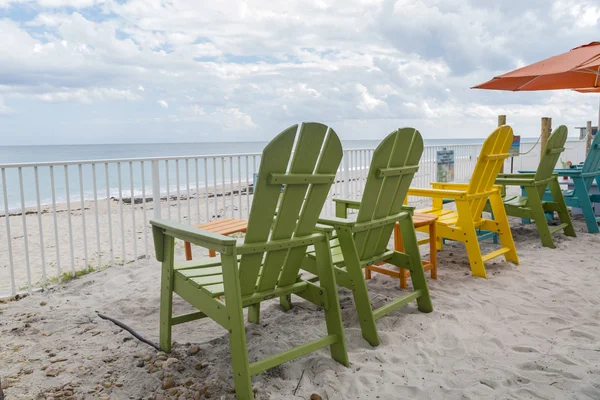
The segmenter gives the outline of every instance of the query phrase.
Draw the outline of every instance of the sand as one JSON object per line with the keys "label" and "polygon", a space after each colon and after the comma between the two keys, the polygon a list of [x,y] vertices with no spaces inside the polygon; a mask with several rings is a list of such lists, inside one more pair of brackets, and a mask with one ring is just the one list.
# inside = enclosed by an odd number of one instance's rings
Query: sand
{"label": "sand", "polygon": [[[351,366],[347,368],[334,362],[325,349],[282,365],[252,378],[259,399],[308,399],[313,393],[331,399],[600,399],[600,236],[588,234],[581,218],[575,218],[577,239],[554,234],[557,249],[542,248],[534,225],[521,225],[519,219],[510,219],[521,263],[518,267],[498,259],[487,263],[488,280],[471,277],[463,244],[450,243],[439,254],[438,280],[428,280],[435,310],[432,314],[419,313],[414,302],[377,321],[382,343],[374,349],[361,336],[350,292],[340,288],[343,317]],[[159,265],[154,259],[143,259],[126,265],[110,267],[22,299],[0,304],[0,371],[6,399],[59,398],[162,399],[201,398],[234,399],[227,333],[210,319],[175,326],[172,339],[177,342],[169,360],[123,330],[96,315],[96,310],[126,323],[149,340],[158,341],[159,294]],[[246,324],[251,361],[320,336],[325,332],[323,314],[312,305],[295,297],[295,309],[284,314],[275,300],[264,303],[261,326]],[[398,294],[398,281],[376,273],[368,284],[374,304]],[[190,309],[181,299],[175,299],[176,313]],[[177,257],[183,258],[183,249],[177,247]],[[163,389],[165,383],[176,388]]]}

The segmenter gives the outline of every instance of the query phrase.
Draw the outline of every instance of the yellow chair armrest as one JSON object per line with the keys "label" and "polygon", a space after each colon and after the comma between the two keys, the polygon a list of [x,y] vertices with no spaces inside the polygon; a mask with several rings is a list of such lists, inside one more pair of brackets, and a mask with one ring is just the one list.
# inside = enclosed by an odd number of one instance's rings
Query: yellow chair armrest
{"label": "yellow chair armrest", "polygon": [[445,182],[431,182],[430,184],[434,189],[438,189],[459,190],[467,190],[469,185],[468,183],[455,183],[451,182],[447,183]]}
{"label": "yellow chair armrest", "polygon": [[454,190],[428,189],[419,188],[409,188],[408,195],[413,196],[423,197],[440,198],[450,198],[456,200],[466,199],[467,195],[466,191]]}

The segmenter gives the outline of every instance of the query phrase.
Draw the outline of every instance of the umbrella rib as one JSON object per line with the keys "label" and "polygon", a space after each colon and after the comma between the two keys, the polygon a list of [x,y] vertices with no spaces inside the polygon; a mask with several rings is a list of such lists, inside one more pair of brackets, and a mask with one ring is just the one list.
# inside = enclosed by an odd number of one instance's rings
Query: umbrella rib
{"label": "umbrella rib", "polygon": [[528,81],[522,85],[518,87],[514,90],[512,91],[519,91],[524,87],[530,84],[542,76],[539,75],[534,78]]}

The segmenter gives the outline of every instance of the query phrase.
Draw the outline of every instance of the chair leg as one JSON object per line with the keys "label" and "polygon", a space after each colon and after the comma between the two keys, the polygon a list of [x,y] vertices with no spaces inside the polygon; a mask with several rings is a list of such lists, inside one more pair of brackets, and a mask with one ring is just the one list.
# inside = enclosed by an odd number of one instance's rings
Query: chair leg
{"label": "chair leg", "polygon": [[414,290],[421,290],[421,295],[417,299],[418,309],[422,312],[426,312],[427,313],[433,311],[433,308],[426,280],[414,227],[413,222],[411,217],[399,221],[400,229],[402,235],[405,251],[405,252],[410,258],[413,269],[410,275]]}
{"label": "chair leg", "polygon": [[332,358],[345,366],[349,365],[343,326],[337,288],[335,280],[333,262],[329,245],[329,238],[323,241],[315,244],[315,253],[317,260],[317,266],[319,274],[319,284],[325,289],[329,307],[324,310],[328,334],[337,336],[338,340],[330,346],[330,350]]}
{"label": "chair leg", "polygon": [[260,303],[256,303],[248,307],[248,322],[256,324],[260,324]]}
{"label": "chair leg", "polygon": [[291,298],[291,295],[288,295],[280,297],[280,305],[284,312],[285,311],[286,312],[290,310],[293,306]]}
{"label": "chair leg", "polygon": [[225,303],[229,324],[229,337],[230,351],[232,359],[232,366],[236,396],[239,399],[253,399],[250,369],[249,364],[241,296],[240,291],[239,277],[237,273],[237,260],[236,253],[232,255],[222,255],[221,259],[223,264],[223,281],[226,301]]}
{"label": "chair leg", "polygon": [[464,235],[463,239],[469,260],[471,270],[473,276],[486,278],[487,277],[475,227],[473,221],[468,203],[465,201],[456,201],[458,216],[458,221],[457,225],[462,228]]}
{"label": "chair leg", "polygon": [[576,235],[568,209],[564,199],[563,193],[557,180],[553,180],[549,185],[553,200],[558,206],[557,214],[558,214],[560,223],[565,223],[569,225],[563,229],[564,234],[567,236],[575,237]]}
{"label": "chair leg", "polygon": [[[394,224],[394,250],[400,252],[404,252],[404,246],[399,228],[399,223]],[[400,289],[407,289],[407,278],[409,275],[409,271],[404,268],[400,267],[400,271],[399,275],[400,283]]]}
{"label": "chair leg", "polygon": [[519,261],[509,223],[505,208],[500,194],[490,195],[490,203],[493,211],[496,216],[496,222],[498,223],[499,231],[499,237],[502,247],[510,249],[504,256],[506,261],[512,262],[518,265]]}
{"label": "chair leg", "polygon": [[528,204],[539,234],[543,246],[549,248],[554,248],[556,247],[552,238],[552,234],[551,234],[540,197],[536,187],[526,187],[528,200]]}
{"label": "chair leg", "polygon": [[174,267],[174,238],[171,236],[164,235],[163,247],[164,261],[162,262],[161,281],[160,314],[160,323],[159,344],[162,351],[171,352],[171,327],[173,291]]}
{"label": "chair leg", "polygon": [[581,207],[586,223],[589,233],[598,233],[600,232],[592,204],[589,197],[589,194],[585,185],[582,178],[577,179],[577,177],[574,181],[576,193],[580,203]]}
{"label": "chair leg", "polygon": [[362,274],[358,254],[352,234],[349,230],[341,229],[337,231],[341,249],[344,257],[347,273],[352,287],[348,288],[353,292],[354,301],[363,336],[373,347],[378,346],[380,341],[375,322],[366,284]]}
{"label": "chair leg", "polygon": [[432,268],[430,272],[431,279],[437,279],[437,260],[436,235],[436,223],[434,222],[429,225],[429,231],[430,239],[429,237],[430,249],[430,257],[429,261]]}
{"label": "chair leg", "polygon": [[253,399],[254,397],[252,387],[248,356],[247,350],[245,329],[243,323],[243,315],[240,324],[239,317],[235,323],[232,318],[229,333],[230,352],[232,359],[232,367],[236,397],[239,399]]}

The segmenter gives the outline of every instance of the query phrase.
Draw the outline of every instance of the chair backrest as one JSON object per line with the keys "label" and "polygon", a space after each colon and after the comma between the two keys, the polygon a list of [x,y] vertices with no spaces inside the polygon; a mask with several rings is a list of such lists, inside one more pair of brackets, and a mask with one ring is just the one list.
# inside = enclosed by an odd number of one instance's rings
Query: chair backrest
{"label": "chair backrest", "polygon": [[[550,135],[544,148],[542,151],[542,156],[535,175],[535,180],[540,181],[545,180],[551,177],[562,152],[566,149],[564,147],[568,134],[567,126],[561,125]],[[540,197],[544,195],[547,185],[537,187]]]}
{"label": "chair backrest", "polygon": [[[378,146],[374,151],[356,221],[357,225],[396,215],[402,212],[402,206],[413,178],[418,169],[419,162],[423,151],[423,142],[420,132],[413,128],[402,128],[388,135]],[[389,242],[395,221],[354,233],[354,237],[358,253],[361,260],[365,260],[380,254],[384,252]]]}
{"label": "chair backrest", "polygon": [[[512,144],[513,138],[513,131],[511,127],[507,125],[503,125],[492,132],[484,142],[469,184],[467,191],[468,194],[478,194],[483,193],[492,189],[505,159],[509,157],[508,152]],[[485,205],[488,199],[487,197],[480,197],[470,201],[470,207],[473,220],[476,221],[480,220]]]}
{"label": "chair backrest", "polygon": [[[343,152],[339,138],[331,128],[319,123],[303,123],[298,130],[298,125],[292,126],[281,133],[270,142],[263,151],[257,179],[244,243],[260,245],[276,242],[283,243],[292,238],[301,238],[312,234],[342,158]],[[278,286],[287,286],[295,282],[307,245],[242,255],[239,265],[240,282],[242,295],[271,290]]]}
{"label": "chair backrest", "polygon": [[[600,134],[597,133],[594,137],[589,151],[585,160],[584,164],[582,168],[582,172],[584,173],[597,171],[600,167]],[[594,176],[584,178],[584,182],[587,190],[589,191],[590,188],[594,179]]]}

